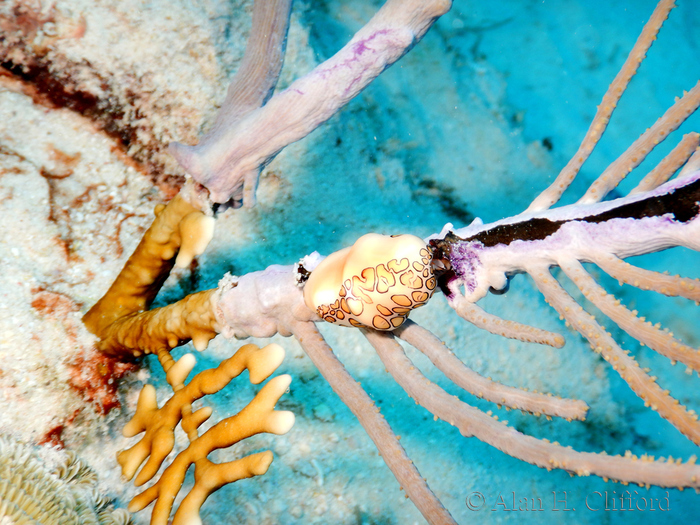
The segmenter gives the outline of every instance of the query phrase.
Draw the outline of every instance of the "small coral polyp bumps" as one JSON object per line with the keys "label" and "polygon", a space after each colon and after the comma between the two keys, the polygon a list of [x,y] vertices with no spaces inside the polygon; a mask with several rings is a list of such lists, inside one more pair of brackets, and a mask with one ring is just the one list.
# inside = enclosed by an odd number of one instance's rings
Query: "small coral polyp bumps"
{"label": "small coral polyp bumps", "polygon": [[431,268],[432,255],[421,238],[410,235],[387,236],[373,233],[363,236],[352,246],[331,254],[313,270],[305,286],[304,295],[307,306],[313,309],[326,321],[346,326],[373,328],[379,330],[392,330],[402,325],[411,310],[425,304],[432,295],[437,283]]}

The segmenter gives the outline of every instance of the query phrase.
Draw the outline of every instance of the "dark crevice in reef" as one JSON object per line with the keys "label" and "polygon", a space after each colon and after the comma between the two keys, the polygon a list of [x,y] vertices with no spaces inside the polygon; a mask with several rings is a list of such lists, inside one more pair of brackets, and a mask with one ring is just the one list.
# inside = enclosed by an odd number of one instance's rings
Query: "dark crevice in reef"
{"label": "dark crevice in reef", "polygon": [[[0,80],[4,77],[12,83],[21,86],[21,91],[32,99],[34,103],[52,109],[68,109],[88,119],[102,132],[115,141],[115,151],[121,154],[130,165],[150,178],[152,182],[167,193],[171,193],[181,186],[183,179],[180,175],[168,173],[160,163],[152,159],[168,145],[155,141],[147,145],[139,140],[139,132],[144,130],[131,122],[144,118],[136,106],[138,94],[126,92],[125,103],[131,106],[132,119],[126,118],[127,109],[116,102],[120,97],[113,90],[107,80],[99,76],[87,61],[71,65],[77,68],[86,68],[90,70],[101,91],[99,95],[80,89],[78,80],[72,77],[66,66],[52,63],[48,44],[36,44],[37,35],[47,23],[54,23],[61,16],[55,9],[44,15],[25,6],[15,8],[12,16],[0,16]],[[75,32],[66,38],[79,38],[84,30],[80,25],[84,20],[77,21]]]}
{"label": "dark crevice in reef", "polygon": [[38,60],[30,65],[18,64],[8,61],[0,61],[0,75],[9,76],[29,86],[31,90],[25,90],[25,94],[31,97],[34,103],[53,109],[68,109],[90,120],[103,132],[115,141],[117,149],[134,161],[134,166],[150,178],[154,184],[165,190],[170,190],[181,186],[183,179],[180,175],[164,173],[163,167],[151,160],[150,155],[153,151],[153,147],[143,146],[133,155],[128,153],[130,147],[138,142],[138,128],[129,124],[124,118],[124,109],[105,101],[110,98],[107,83],[101,85],[105,92],[105,100],[87,92],[71,88],[73,83],[68,79],[56,77],[52,72],[48,61]]}

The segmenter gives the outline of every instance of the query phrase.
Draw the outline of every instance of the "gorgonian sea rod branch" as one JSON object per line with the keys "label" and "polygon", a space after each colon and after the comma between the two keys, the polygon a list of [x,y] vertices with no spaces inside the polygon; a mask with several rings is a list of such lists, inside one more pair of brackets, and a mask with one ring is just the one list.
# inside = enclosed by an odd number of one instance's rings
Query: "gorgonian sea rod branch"
{"label": "gorgonian sea rod branch", "polygon": [[566,189],[570,185],[606,130],[612,115],[628,85],[656,38],[659,31],[675,5],[675,0],[661,0],[658,4],[624,63],[604,96],[593,120],[579,148],[549,187],[540,194],[530,205],[527,211],[534,211],[546,209],[550,207],[559,200]]}
{"label": "gorgonian sea rod branch", "polygon": [[[589,340],[594,350],[607,359],[641,399],[695,443],[700,443],[700,425],[694,412],[688,411],[666,392],[615,341],[599,324],[562,289],[548,270],[557,265],[599,311],[638,341],[674,362],[682,362],[695,371],[700,370],[700,351],[685,344],[625,307],[615,297],[604,290],[583,267],[580,261],[595,263],[619,280],[670,295],[677,295],[697,300],[700,283],[685,278],[657,275],[625,265],[622,259],[679,246],[700,250],[700,172],[696,171],[666,183],[647,193],[633,195],[608,202],[585,205],[577,204],[534,214],[527,212],[513,218],[488,225],[478,223],[455,233],[447,232],[442,238],[430,241],[436,258],[445,269],[439,278],[451,305],[464,318],[471,321],[462,312],[464,305],[476,302],[490,290],[501,289],[508,276],[517,273],[528,273],[548,301],[571,326]],[[501,335],[527,341],[534,339],[526,332],[512,330]],[[478,257],[465,256],[473,246],[478,247]]]}
{"label": "gorgonian sea rod branch", "polygon": [[[218,203],[242,200],[246,206],[254,205],[254,194],[260,170],[286,146],[304,137],[332,116],[383,71],[400,58],[418,42],[436,19],[448,11],[452,0],[389,0],[365,26],[335,55],[270,99],[264,106],[241,117],[234,112],[225,124],[218,119],[216,127],[204,136],[197,146],[171,145],[171,151],[178,161],[193,178],[208,189],[212,200]],[[222,113],[231,111],[223,106]]]}
{"label": "gorgonian sea rod branch", "polygon": [[387,370],[412,399],[439,418],[458,428],[461,434],[467,437],[475,436],[512,456],[547,469],[560,468],[570,473],[585,476],[592,474],[619,481],[673,487],[698,487],[700,470],[693,460],[682,464],[659,462],[647,457],[638,458],[632,455],[619,456],[582,452],[523,434],[506,424],[451,395],[427,379],[406,355],[391,333],[365,330],[365,335],[376,351]]}
{"label": "gorgonian sea rod branch", "polygon": [[[536,213],[525,213],[487,225],[477,222],[465,228],[437,236],[430,241],[437,258],[445,261],[449,268],[441,277],[441,286],[449,296],[463,286],[467,300],[474,302],[485,296],[489,290],[502,290],[510,274],[525,272],[532,263],[556,266],[562,254],[587,262],[596,262],[599,253],[613,254],[620,259],[658,251],[675,246],[683,246],[696,250],[700,247],[700,171],[683,178],[670,181],[649,192],[589,205],[572,205]],[[478,246],[478,258],[464,258],[467,248]]]}

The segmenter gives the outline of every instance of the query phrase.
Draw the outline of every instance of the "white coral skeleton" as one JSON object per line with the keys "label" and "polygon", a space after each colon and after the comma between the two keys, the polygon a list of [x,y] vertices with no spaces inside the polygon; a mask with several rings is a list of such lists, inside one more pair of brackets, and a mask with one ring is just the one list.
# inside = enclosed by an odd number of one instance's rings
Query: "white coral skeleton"
{"label": "white coral skeleton", "polygon": [[475,304],[489,292],[506,292],[511,277],[518,272],[528,274],[553,308],[607,360],[637,395],[695,444],[700,444],[698,416],[670,396],[559,283],[551,268],[558,267],[596,308],[633,338],[665,356],[700,372],[700,353],[636,315],[598,285],[582,263],[591,263],[621,282],[663,294],[700,302],[700,282],[696,279],[665,275],[632,266],[623,259],[680,245],[700,252],[700,134],[690,134],[627,196],[607,201],[602,200],[673,130],[700,106],[700,83],[690,90],[596,180],[576,204],[551,209],[572,181],[600,137],[622,93],[673,6],[673,1],[661,0],[604,99],[579,150],[552,185],[522,214],[487,225],[477,220],[462,229],[449,225],[423,241],[409,234],[394,238],[370,235],[325,259],[314,252],[293,266],[275,266],[239,277],[226,276],[216,289],[197,293],[169,306],[144,312],[173,264],[186,266],[212,236],[213,203],[253,206],[258,173],[284,146],[310,133],[420,39],[434,21],[451,7],[448,0],[389,2],[339,53],[270,99],[279,71],[290,4],[287,0],[255,3],[253,30],[244,61],[213,129],[194,147],[175,145],[170,149],[192,177],[171,205],[157,211],[157,219],[107,295],[84,318],[86,325],[101,338],[100,349],[115,355],[130,356],[164,352],[191,339],[200,351],[219,333],[232,338],[294,336],[338,395],[359,419],[404,490],[430,524],[455,523],[416,469],[368,395],[339,362],[314,325],[322,320],[360,328],[390,373],[413,399],[437,417],[513,456],[539,466],[645,485],[700,488],[700,468],[693,463],[665,462],[577,451],[526,435],[450,395],[426,379],[405,354],[396,337],[422,351],[450,380],[465,390],[500,405],[569,420],[585,418],[588,408],[584,401],[558,398],[497,384],[467,368],[434,334],[406,318],[412,309],[424,305],[436,289],[442,291],[457,314],[480,328],[510,338],[560,347],[565,343],[562,335],[498,318]]}

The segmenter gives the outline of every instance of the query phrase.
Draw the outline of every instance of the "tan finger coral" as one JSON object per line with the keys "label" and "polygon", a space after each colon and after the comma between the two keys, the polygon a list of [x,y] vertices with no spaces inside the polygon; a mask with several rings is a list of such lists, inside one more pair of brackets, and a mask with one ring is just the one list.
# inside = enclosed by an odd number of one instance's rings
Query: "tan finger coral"
{"label": "tan finger coral", "polygon": [[190,465],[195,464],[195,484],[175,513],[173,525],[200,524],[199,510],[209,495],[226,484],[265,473],[273,460],[271,451],[260,452],[231,462],[216,464],[207,459],[208,454],[217,449],[229,447],[238,442],[259,433],[286,434],[294,424],[294,416],[291,412],[274,410],[274,406],[289,386],[292,378],[288,375],[278,376],[269,381],[241,412],[219,422],[200,436],[197,429],[210,417],[212,410],[207,407],[192,411],[192,403],[206,395],[213,394],[224,388],[247,368],[252,383],[257,384],[268,378],[282,362],[285,352],[279,345],[271,344],[261,349],[250,343],[242,347],[231,357],[221,362],[217,368],[200,372],[185,386],[185,381],[195,364],[194,355],[186,354],[176,362],[167,351],[160,352],[158,357],[166,373],[166,379],[176,393],[159,409],[157,405],[155,388],[151,385],[145,385],[140,395],[135,415],[122,431],[127,438],[145,432],[139,442],[129,449],[119,453],[117,459],[126,478],[132,479],[140,466],[146,462],[134,481],[137,487],[152,479],[175,446],[174,430],[179,422],[190,440],[189,446],[177,455],[155,484],[134,498],[129,505],[129,510],[135,513],[155,501],[151,519],[153,525],[167,525],[174,502]]}
{"label": "tan finger coral", "polygon": [[195,190],[188,186],[187,190],[180,193],[165,206],[161,205],[157,206],[153,223],[115,281],[107,292],[83,317],[84,324],[95,335],[103,337],[106,330],[117,320],[147,310],[174,265],[185,267],[190,264],[193,258],[203,252],[213,235],[214,218],[206,215],[193,203],[198,201]]}

